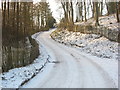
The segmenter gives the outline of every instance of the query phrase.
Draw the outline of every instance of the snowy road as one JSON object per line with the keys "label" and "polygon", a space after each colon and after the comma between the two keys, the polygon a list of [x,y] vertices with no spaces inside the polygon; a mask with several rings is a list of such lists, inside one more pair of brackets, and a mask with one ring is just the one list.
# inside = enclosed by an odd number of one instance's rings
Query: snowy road
{"label": "snowy road", "polygon": [[53,31],[47,31],[49,32],[44,32],[39,35],[38,38],[42,45],[44,45],[49,54],[49,52],[50,52],[51,57],[59,63],[53,64],[49,64],[42,73],[39,74],[31,80],[25,85],[22,87],[29,88],[112,88],[116,87],[113,83],[110,76],[108,74],[103,68],[91,60],[92,59],[86,56],[88,55],[83,55],[81,52],[74,48],[63,45],[58,43],[51,39],[50,34]]}

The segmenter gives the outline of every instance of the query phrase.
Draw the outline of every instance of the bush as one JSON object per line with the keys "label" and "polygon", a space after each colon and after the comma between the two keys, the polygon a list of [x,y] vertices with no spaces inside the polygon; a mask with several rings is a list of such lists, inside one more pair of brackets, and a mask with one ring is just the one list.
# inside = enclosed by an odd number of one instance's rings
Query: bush
{"label": "bush", "polygon": [[75,24],[74,26],[73,22],[69,22],[67,26],[67,30],[70,31],[74,31],[75,29]]}

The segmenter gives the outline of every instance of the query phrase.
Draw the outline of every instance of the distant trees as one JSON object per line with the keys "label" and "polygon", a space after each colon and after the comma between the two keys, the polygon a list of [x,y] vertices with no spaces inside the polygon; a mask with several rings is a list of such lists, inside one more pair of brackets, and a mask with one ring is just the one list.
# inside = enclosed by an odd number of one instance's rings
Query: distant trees
{"label": "distant trees", "polygon": [[69,0],[69,2],[61,2],[62,7],[64,11],[64,17],[61,21],[63,22],[60,24],[63,24],[59,26],[62,26],[65,28],[68,28],[69,30],[73,30],[74,22],[74,11],[73,4],[72,0]]}
{"label": "distant trees", "polygon": [[[33,2],[9,2],[9,0],[2,2],[2,14],[3,18],[2,21],[3,37],[4,41],[3,39],[4,44],[8,42],[4,42],[5,40],[6,39],[6,40],[11,39],[9,42],[11,42],[12,39],[12,42],[17,41],[22,39],[20,38],[23,38],[27,36],[29,36],[35,32],[37,32],[33,30],[35,30],[36,29],[38,31],[41,27],[45,28],[44,27],[52,28],[53,24],[56,22],[52,15],[52,13],[49,8],[49,4],[45,2],[41,2],[34,5]],[[9,38],[4,38],[7,36],[11,37]],[[37,26],[38,28],[38,30],[36,28]],[[37,21],[37,23],[34,22]],[[18,38],[17,40],[15,39]]]}
{"label": "distant trees", "polygon": [[[120,15],[119,17],[120,11],[120,1],[118,2],[108,2],[105,0],[100,0],[100,2],[95,2],[92,0],[83,0],[83,2],[76,2],[73,0],[74,1],[68,0],[68,2],[61,2],[62,7],[64,11],[64,18],[67,25],[71,23],[70,22],[74,23],[74,21],[84,21],[86,22],[88,18],[92,17],[93,18],[94,18],[96,22],[95,25],[96,26],[100,25],[99,24],[99,17],[103,15],[103,11],[106,5],[107,12],[107,15],[114,14],[116,13],[116,16],[117,22],[120,22]],[[74,18],[75,12],[74,14],[75,8],[72,7],[75,6],[76,6],[76,20],[74,20]]]}
{"label": "distant trees", "polygon": [[[30,2],[32,3],[28,3],[24,2],[25,3],[17,2],[2,2],[2,7],[3,19],[3,23],[2,27],[3,31],[3,38],[4,40],[2,41],[5,41],[4,44],[6,43],[6,40],[9,40],[4,37],[9,36],[9,38],[12,43],[18,41],[27,36],[31,35],[31,30],[33,30],[32,24],[35,22],[30,18],[32,18],[31,13],[32,9],[31,5],[34,3]],[[7,43],[9,44],[11,43]]]}
{"label": "distant trees", "polygon": [[82,15],[83,11],[83,7],[82,2],[77,2],[76,5],[78,11],[77,12],[76,17],[76,21],[83,21],[83,13]]}
{"label": "distant trees", "polygon": [[69,22],[74,23],[74,13],[73,4],[72,0],[69,1],[71,2],[61,2],[64,12],[65,21],[68,23],[71,23]]}
{"label": "distant trees", "polygon": [[49,4],[45,2],[38,2],[40,3],[36,3],[34,8],[35,12],[35,16],[37,17],[37,22],[38,30],[41,29],[45,28],[44,29],[46,28],[47,31],[48,29],[53,27],[53,26],[56,21],[53,17],[52,14],[52,13],[49,8]]}

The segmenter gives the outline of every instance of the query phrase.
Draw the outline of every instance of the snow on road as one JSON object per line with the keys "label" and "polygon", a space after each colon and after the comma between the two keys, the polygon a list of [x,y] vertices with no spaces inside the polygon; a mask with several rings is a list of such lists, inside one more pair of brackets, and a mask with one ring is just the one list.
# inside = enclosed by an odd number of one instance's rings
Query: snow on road
{"label": "snow on road", "polygon": [[80,51],[76,48],[69,47],[54,41],[54,40],[51,39],[50,34],[53,30],[45,32],[44,32],[40,34],[37,38],[41,43],[50,55],[50,56],[55,63],[54,65],[48,64],[43,71],[36,76],[23,86],[25,88],[117,88],[118,80],[118,64],[117,60],[103,59],[99,58],[95,56],[91,56],[91,55]]}

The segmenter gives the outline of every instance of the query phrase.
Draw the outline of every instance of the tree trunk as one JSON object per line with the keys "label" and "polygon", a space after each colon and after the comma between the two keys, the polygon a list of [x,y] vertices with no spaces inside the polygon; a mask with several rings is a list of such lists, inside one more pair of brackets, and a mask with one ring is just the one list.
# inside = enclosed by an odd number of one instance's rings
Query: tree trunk
{"label": "tree trunk", "polygon": [[84,13],[85,17],[84,15],[85,19],[85,23],[87,21],[86,14],[87,14],[86,11],[86,2],[84,0]]}
{"label": "tree trunk", "polygon": [[116,12],[117,22],[119,23],[120,22],[119,13],[119,2],[116,2]]}
{"label": "tree trunk", "polygon": [[9,8],[10,4],[9,6],[9,0],[8,0],[7,5],[8,3],[7,7],[8,13],[8,27],[9,25]]}
{"label": "tree trunk", "polygon": [[98,26],[99,24],[99,15],[98,6],[98,2],[94,2],[95,8],[95,19],[96,23],[95,21],[95,26]]}
{"label": "tree trunk", "polygon": [[74,16],[73,5],[72,1],[70,2],[71,4],[71,14],[72,24],[74,21]]}
{"label": "tree trunk", "polygon": [[95,2],[91,3],[93,4],[93,8],[91,5],[92,11],[92,18],[94,18],[95,7],[95,3],[94,5]]}
{"label": "tree trunk", "polygon": [[4,5],[3,8],[4,6],[3,13],[3,28],[7,27],[6,26],[6,0],[5,1],[3,5]]}
{"label": "tree trunk", "polygon": [[103,0],[101,3],[101,7],[100,14],[102,17],[103,7]]}

